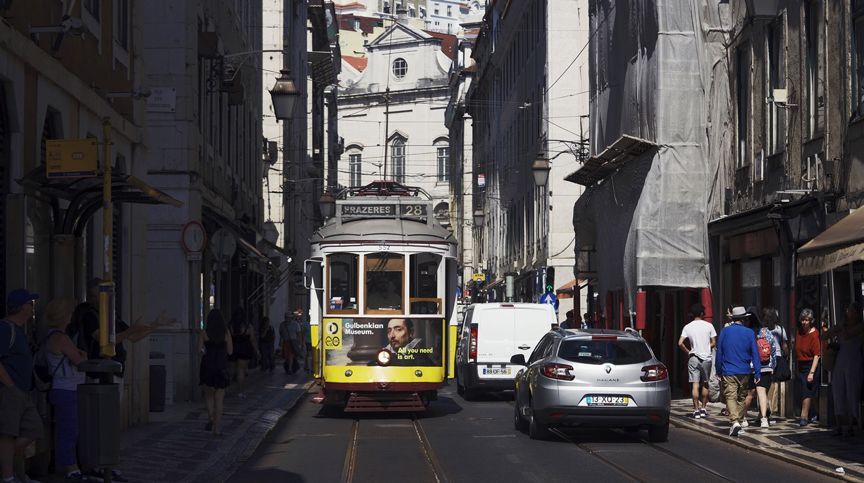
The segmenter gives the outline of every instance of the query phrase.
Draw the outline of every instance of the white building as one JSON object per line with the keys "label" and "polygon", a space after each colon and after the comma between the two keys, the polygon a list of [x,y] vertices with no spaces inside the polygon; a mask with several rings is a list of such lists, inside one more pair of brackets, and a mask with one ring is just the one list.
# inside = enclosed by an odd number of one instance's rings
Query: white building
{"label": "white building", "polygon": [[[339,184],[344,187],[358,187],[376,180],[385,179],[422,188],[435,200],[435,213],[443,220],[448,219],[449,199],[449,138],[444,116],[449,96],[447,75],[452,59],[442,51],[446,44],[452,44],[456,39],[442,39],[409,25],[404,19],[394,23],[380,36],[366,46],[368,63],[362,71],[344,62],[338,101],[340,112],[339,127],[345,148],[339,171]],[[385,155],[385,145],[390,147]]]}
{"label": "white building", "polygon": [[480,20],[485,12],[485,1],[473,0],[469,1],[459,0],[428,0],[428,9],[426,21],[428,30],[456,34],[462,31],[461,24],[473,20]]}
{"label": "white building", "polygon": [[[477,63],[477,70],[467,96],[468,113],[473,117],[474,208],[485,214],[480,242],[481,250],[474,258],[486,264],[483,268],[491,280],[487,287],[490,299],[504,300],[507,275],[513,275],[513,299],[536,301],[543,292],[550,267],[554,269],[553,287],[561,298],[559,312],[561,319],[573,307],[572,288],[578,285],[573,276],[575,236],[572,225],[573,205],[583,188],[565,181],[565,176],[578,168],[587,142],[588,88],[588,29],[589,9],[587,0],[526,0],[517,2],[498,2],[487,9],[472,56]],[[532,165],[540,156],[552,163],[546,186],[536,187],[532,174]]]}

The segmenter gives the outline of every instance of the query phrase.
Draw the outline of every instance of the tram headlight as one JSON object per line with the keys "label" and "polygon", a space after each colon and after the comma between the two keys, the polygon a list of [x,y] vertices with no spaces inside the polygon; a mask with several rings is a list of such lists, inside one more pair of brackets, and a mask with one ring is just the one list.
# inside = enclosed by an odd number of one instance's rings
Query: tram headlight
{"label": "tram headlight", "polygon": [[422,370],[418,370],[420,369],[416,370],[415,371],[415,376],[418,377],[422,377],[423,375],[423,374]]}
{"label": "tram headlight", "polygon": [[347,371],[346,369],[345,373],[344,373],[346,377],[351,377],[353,375],[353,371],[349,369]]}
{"label": "tram headlight", "polygon": [[389,365],[392,359],[392,353],[384,348],[383,350],[379,351],[376,357],[377,361],[381,366],[385,366]]}

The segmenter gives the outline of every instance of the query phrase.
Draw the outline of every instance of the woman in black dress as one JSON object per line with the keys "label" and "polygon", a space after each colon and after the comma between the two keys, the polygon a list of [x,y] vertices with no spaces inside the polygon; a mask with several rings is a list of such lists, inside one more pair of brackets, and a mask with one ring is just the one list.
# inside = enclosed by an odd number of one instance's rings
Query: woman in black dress
{"label": "woman in black dress", "polygon": [[[233,311],[231,321],[231,333],[234,343],[235,350],[231,360],[235,362],[236,366],[236,380],[241,386],[247,374],[250,361],[256,356],[257,350],[257,338],[252,324],[244,317],[244,311],[242,307],[238,307]],[[244,392],[240,392],[237,397],[244,398]]]}
{"label": "woman in black dress", "polygon": [[209,418],[205,430],[212,431],[214,435],[221,435],[221,422],[225,390],[229,384],[228,367],[228,356],[233,353],[233,343],[231,334],[227,329],[225,322],[220,310],[214,309],[209,312],[205,324],[205,329],[200,333],[199,344],[199,351],[203,354],[200,366],[200,385],[203,386]]}

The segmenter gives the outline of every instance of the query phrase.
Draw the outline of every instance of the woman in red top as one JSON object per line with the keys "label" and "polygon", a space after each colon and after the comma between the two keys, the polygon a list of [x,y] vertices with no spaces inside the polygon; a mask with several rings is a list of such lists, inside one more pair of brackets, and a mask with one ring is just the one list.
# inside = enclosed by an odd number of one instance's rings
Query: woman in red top
{"label": "woman in red top", "polygon": [[815,415],[811,418],[810,410],[812,399],[818,398],[820,382],[819,360],[821,356],[821,350],[820,335],[814,324],[814,313],[810,308],[804,308],[799,315],[800,324],[797,338],[795,342],[795,354],[802,387],[802,408],[799,423],[801,427],[807,426],[811,421],[815,420]]}

